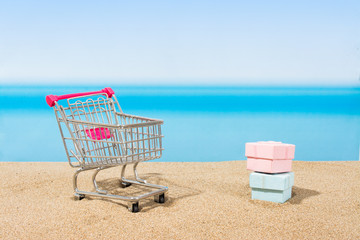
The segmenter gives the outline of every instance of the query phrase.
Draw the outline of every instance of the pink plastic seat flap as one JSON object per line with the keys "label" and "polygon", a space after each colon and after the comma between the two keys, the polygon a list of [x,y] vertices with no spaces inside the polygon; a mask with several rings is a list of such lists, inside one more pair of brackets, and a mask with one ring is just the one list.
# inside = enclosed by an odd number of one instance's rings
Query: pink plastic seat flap
{"label": "pink plastic seat flap", "polygon": [[89,137],[95,140],[99,140],[111,138],[112,136],[108,128],[97,128],[93,129],[87,129],[85,130],[88,137]]}

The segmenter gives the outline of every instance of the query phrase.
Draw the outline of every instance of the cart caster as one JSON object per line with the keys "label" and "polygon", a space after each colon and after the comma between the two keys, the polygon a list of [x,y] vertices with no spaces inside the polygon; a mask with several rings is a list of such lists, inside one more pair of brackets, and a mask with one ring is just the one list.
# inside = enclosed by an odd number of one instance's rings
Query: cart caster
{"label": "cart caster", "polygon": [[139,202],[134,202],[136,203],[131,203],[129,210],[134,213],[136,213],[140,211],[139,206]]}
{"label": "cart caster", "polygon": [[132,183],[125,182],[121,182],[120,185],[121,188],[126,188],[132,185],[130,184]]}
{"label": "cart caster", "polygon": [[74,194],[75,196],[75,200],[81,200],[86,197],[85,196],[84,194],[80,194],[76,193]]}
{"label": "cart caster", "polygon": [[165,193],[161,194],[157,196],[154,197],[154,201],[158,203],[165,203]]}

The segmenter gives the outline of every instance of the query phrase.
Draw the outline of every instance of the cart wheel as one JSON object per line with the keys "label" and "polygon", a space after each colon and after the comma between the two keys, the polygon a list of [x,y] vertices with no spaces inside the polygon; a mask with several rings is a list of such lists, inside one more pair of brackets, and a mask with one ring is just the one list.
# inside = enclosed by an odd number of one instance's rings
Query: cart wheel
{"label": "cart wheel", "polygon": [[131,183],[125,182],[121,182],[120,185],[121,188],[125,188],[131,186]]}
{"label": "cart wheel", "polygon": [[84,194],[80,194],[76,193],[74,194],[75,196],[75,200],[81,200],[86,197],[85,196]]}
{"label": "cart wheel", "polygon": [[161,194],[157,196],[155,196],[155,202],[160,203],[165,203],[165,193]]}
{"label": "cart wheel", "polygon": [[131,212],[135,213],[139,212],[139,204],[137,201],[136,203],[132,203],[131,208]]}

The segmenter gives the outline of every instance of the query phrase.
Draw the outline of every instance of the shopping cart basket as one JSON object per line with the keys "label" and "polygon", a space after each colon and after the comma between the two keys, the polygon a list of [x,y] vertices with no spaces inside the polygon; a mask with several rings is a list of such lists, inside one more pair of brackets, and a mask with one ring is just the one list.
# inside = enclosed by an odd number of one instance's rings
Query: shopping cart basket
{"label": "shopping cart basket", "polygon": [[[73,177],[73,185],[75,197],[80,200],[86,196],[95,196],[107,198],[111,198],[129,201],[129,210],[133,212],[139,212],[139,200],[153,196],[156,202],[165,203],[165,193],[168,189],[167,187],[148,183],[139,177],[137,171],[137,167],[140,162],[160,158],[162,155],[162,143],[161,126],[164,121],[124,114],[111,88],[106,88],[99,91],[82,93],[69,94],[60,96],[50,95],[46,96],[46,101],[49,106],[54,108],[56,117],[67,156],[70,166],[78,168]],[[122,166],[120,182],[120,187],[126,187],[135,184],[151,188],[153,190],[137,196],[124,196],[109,194],[107,190],[99,189],[96,181],[96,177],[99,171],[116,166]],[[77,178],[80,173],[89,170],[95,170],[92,181],[96,192],[82,191],[78,189],[77,182]],[[134,180],[125,178],[125,172],[126,166],[133,163]]]}

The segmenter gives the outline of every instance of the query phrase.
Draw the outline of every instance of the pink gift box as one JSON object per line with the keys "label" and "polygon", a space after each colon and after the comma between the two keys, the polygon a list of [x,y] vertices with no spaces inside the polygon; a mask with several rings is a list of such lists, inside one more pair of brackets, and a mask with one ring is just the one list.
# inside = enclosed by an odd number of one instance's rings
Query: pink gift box
{"label": "pink gift box", "polygon": [[247,157],[263,159],[282,160],[287,160],[292,159],[294,158],[295,150],[295,145],[291,144],[287,144],[279,142],[270,141],[266,142],[262,141],[260,142],[256,142],[246,143],[245,150],[245,154]]}
{"label": "pink gift box", "polygon": [[292,161],[291,159],[283,160],[272,160],[266,159],[252,158],[248,158],[247,161],[247,169],[250,170],[258,172],[269,173],[275,173],[290,172],[292,167]]}

